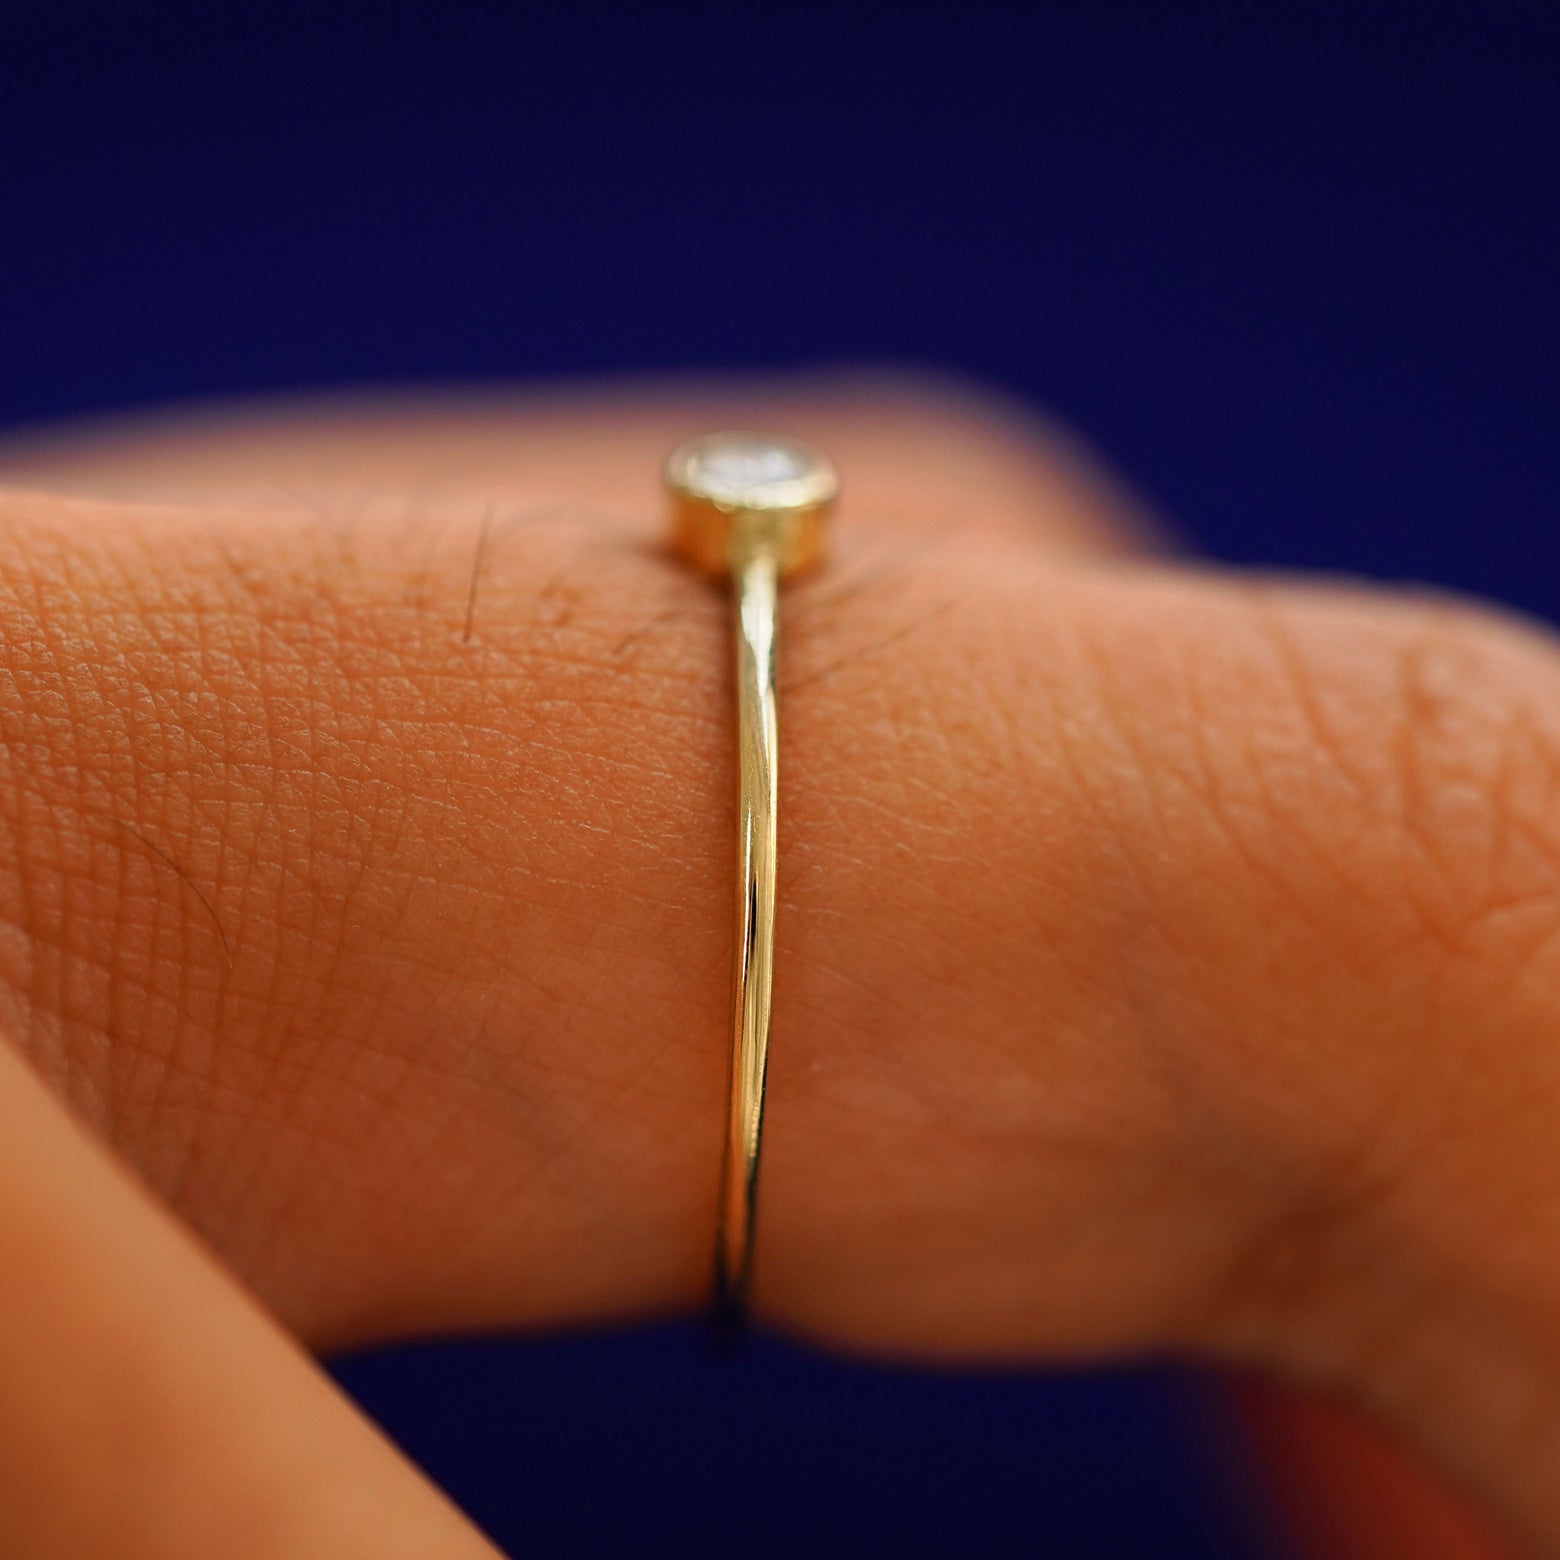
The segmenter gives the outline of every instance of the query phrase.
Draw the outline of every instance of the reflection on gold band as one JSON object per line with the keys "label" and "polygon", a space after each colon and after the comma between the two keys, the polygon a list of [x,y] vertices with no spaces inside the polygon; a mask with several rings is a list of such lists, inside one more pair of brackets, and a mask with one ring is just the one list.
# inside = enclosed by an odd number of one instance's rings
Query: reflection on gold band
{"label": "reflection on gold band", "polygon": [[777,831],[777,721],[775,687],[778,569],[772,553],[758,549],[735,572],[735,664],[738,713],[739,781],[736,948],[729,1108],[716,1239],[716,1310],[719,1317],[734,1320],[740,1316],[752,1263],[752,1226],[756,1194],[771,1008]]}

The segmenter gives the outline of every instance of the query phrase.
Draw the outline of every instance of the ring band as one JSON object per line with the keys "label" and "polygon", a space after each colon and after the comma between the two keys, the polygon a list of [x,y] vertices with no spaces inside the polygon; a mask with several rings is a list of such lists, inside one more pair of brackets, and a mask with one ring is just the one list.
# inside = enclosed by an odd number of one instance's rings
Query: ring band
{"label": "ring band", "polygon": [[771,1011],[777,840],[777,732],[776,657],[780,581],[816,564],[821,559],[824,522],[839,492],[835,469],[820,452],[793,440],[750,433],[717,433],[684,443],[666,464],[674,546],[683,557],[705,571],[730,580],[733,591],[738,753],[737,902],[728,1114],[716,1222],[712,1316],[719,1335],[732,1336],[744,1319],[750,1282]]}

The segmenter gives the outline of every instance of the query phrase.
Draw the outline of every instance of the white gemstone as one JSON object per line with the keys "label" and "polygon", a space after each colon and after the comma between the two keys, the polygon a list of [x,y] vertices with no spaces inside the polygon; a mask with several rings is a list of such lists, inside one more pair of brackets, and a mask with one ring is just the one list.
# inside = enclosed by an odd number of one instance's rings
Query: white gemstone
{"label": "white gemstone", "polygon": [[751,501],[780,486],[808,478],[816,472],[817,461],[810,451],[788,442],[752,435],[717,435],[692,450],[688,470],[692,485],[717,502],[736,503]]}

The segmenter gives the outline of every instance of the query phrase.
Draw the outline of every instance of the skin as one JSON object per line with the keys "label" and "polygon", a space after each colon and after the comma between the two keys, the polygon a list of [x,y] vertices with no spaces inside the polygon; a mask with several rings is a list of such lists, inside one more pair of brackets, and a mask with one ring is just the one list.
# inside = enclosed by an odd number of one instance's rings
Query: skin
{"label": "skin", "polygon": [[[6,1295],[0,1394],[0,1549],[38,1556],[211,1554],[213,1512],[265,1509],[231,1554],[483,1554],[485,1546],[322,1385],[283,1334],[318,1348],[439,1330],[592,1322],[693,1308],[705,1283],[724,1101],[732,801],[725,599],[660,550],[657,464],[672,443],[709,426],[774,426],[829,448],[848,484],[830,566],[784,601],[781,908],[756,1307],[763,1320],[831,1347],[947,1363],[1184,1354],[1353,1402],[1535,1554],[1560,1548],[1560,656],[1543,631],[1469,602],[1191,568],[1085,455],[1007,410],[943,388],[863,380],[450,403],[329,405],[59,437],[0,455],[0,1026],[25,1064],[4,1070],[0,1238],[8,1268],[48,1274],[41,1297]],[[1394,1460],[1366,1477],[1380,1530],[1358,1553],[1423,1555],[1427,1532],[1502,1553]],[[1258,1417],[1328,1502],[1359,1499],[1359,1460],[1301,1455],[1340,1434],[1267,1399]],[[89,1405],[106,1370],[136,1381],[92,1439],[19,1431],[50,1419],[66,1378]],[[343,1511],[315,1471],[339,1457],[388,1491],[386,1510]],[[242,1375],[290,1382],[253,1400],[198,1367],[212,1337]],[[127,1286],[146,1296],[133,1329],[107,1321]]]}

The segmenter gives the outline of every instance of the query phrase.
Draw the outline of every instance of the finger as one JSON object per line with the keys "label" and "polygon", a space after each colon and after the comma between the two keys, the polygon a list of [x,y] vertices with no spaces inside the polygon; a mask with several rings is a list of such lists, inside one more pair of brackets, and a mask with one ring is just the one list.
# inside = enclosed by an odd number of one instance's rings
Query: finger
{"label": "finger", "polygon": [[1302,1555],[1331,1560],[1515,1560],[1517,1551],[1493,1532],[1485,1519],[1430,1478],[1378,1429],[1326,1399],[1253,1387],[1241,1393],[1244,1421],[1252,1432],[1254,1452],[1279,1519]]}
{"label": "finger", "polygon": [[0,1050],[0,1268],[7,1276],[0,1302],[0,1552],[36,1560],[208,1560],[276,1560],[305,1555],[474,1560],[497,1553],[344,1400],[207,1257],[69,1122],[14,1056]]}
{"label": "finger", "polygon": [[1064,556],[1114,556],[1167,546],[1168,530],[1070,434],[1017,404],[958,381],[923,375],[841,372],[780,378],[692,379],[646,390],[608,385],[567,395],[491,391],[444,395],[331,397],[106,421],[96,428],[71,427],[0,446],[0,474],[12,482],[110,496],[270,510],[282,505],[321,506],[333,517],[379,503],[468,517],[474,504],[580,519],[606,518],[621,529],[658,541],[661,524],[660,465],[671,448],[693,431],[724,427],[774,428],[824,445],[846,473],[850,491],[847,545],[875,553],[931,540],[1008,538]]}
{"label": "finger", "polygon": [[[1491,616],[1440,604],[1063,561],[1002,528],[928,542],[855,588],[829,574],[787,597],[781,937],[758,1300],[785,1324],[857,1346],[990,1357],[1197,1346],[1365,1390],[1536,1521],[1557,1486],[1540,1461],[1507,1458],[1522,1382],[1552,1378],[1557,1290],[1544,1223],[1560,1205],[1550,1136],[1556,1113],[1555,653],[1545,638]],[[532,513],[500,534],[483,501],[432,518],[424,505],[267,514],[83,504],[35,494],[8,505],[0,817],[10,828],[8,993],[35,1054],[296,1324],[333,1339],[413,1327],[568,1320],[695,1303],[705,1278],[726,1061],[731,780],[723,601],[644,546],[641,523]],[[620,447],[612,418],[596,430],[603,463]]]}

